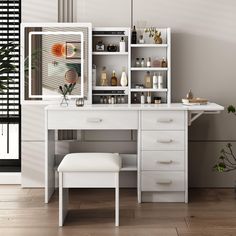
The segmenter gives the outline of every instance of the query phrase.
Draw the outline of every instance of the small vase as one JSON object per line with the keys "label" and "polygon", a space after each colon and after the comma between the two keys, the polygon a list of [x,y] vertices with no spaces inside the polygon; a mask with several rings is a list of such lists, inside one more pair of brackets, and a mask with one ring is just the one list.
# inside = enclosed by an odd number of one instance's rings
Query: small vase
{"label": "small vase", "polygon": [[61,101],[60,106],[68,106],[68,98],[65,94],[65,97],[64,95]]}
{"label": "small vase", "polygon": [[123,87],[127,86],[128,82],[126,74],[127,73],[123,70],[120,81],[121,86],[123,86]]}

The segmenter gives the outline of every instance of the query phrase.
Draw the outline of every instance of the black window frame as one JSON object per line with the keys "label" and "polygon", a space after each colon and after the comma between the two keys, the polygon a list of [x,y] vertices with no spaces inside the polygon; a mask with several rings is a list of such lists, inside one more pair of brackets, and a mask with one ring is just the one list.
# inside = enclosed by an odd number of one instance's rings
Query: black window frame
{"label": "black window frame", "polygon": [[[17,54],[16,58],[17,58],[16,62],[18,63],[17,70],[17,75],[14,75],[14,86],[17,85],[17,93],[14,88],[9,86],[9,81],[7,82],[6,97],[3,99],[0,98],[0,107],[3,102],[6,107],[4,115],[3,109],[0,108],[0,125],[5,124],[9,127],[10,124],[19,124],[19,142],[18,159],[0,159],[0,172],[17,172],[21,171],[21,116],[20,93],[20,34],[21,12],[21,0],[1,0],[0,5],[0,46],[5,42],[9,43],[12,42],[16,43],[16,40],[18,46],[16,50],[15,50]],[[15,109],[10,108],[13,106],[9,102],[14,100],[15,107],[17,107],[15,111],[17,114],[10,113]],[[17,95],[17,98],[10,98],[10,95],[14,93]],[[9,137],[9,128],[8,130],[8,139]],[[9,146],[10,138],[9,140],[8,144]]]}

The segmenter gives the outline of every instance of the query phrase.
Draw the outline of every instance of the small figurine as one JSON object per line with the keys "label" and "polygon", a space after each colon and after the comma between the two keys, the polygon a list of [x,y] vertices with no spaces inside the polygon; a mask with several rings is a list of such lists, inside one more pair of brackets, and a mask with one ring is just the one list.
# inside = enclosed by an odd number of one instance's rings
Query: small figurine
{"label": "small figurine", "polygon": [[147,28],[145,29],[145,33],[149,33],[149,38],[153,38],[153,39],[156,45],[157,44],[162,44],[163,41],[161,37],[161,32],[157,29],[154,27],[150,27],[152,28]]}

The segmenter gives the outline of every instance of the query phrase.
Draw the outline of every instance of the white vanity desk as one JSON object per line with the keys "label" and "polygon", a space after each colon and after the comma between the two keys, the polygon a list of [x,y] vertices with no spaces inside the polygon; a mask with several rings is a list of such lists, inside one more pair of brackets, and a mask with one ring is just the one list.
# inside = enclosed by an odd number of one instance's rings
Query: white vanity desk
{"label": "white vanity desk", "polygon": [[213,114],[218,113],[224,109],[223,107],[214,103],[209,103],[208,105],[192,106],[185,106],[181,104],[173,103],[174,104],[146,105],[134,104],[130,105],[126,104],[106,105],[86,105],[82,107],[71,106],[67,107],[62,107],[54,105],[47,106],[45,110],[46,147],[45,168],[45,202],[48,203],[55,189],[55,170],[54,166],[55,146],[55,130],[61,129],[90,130],[137,130],[137,188],[138,202],[188,202],[188,125],[202,114]]}

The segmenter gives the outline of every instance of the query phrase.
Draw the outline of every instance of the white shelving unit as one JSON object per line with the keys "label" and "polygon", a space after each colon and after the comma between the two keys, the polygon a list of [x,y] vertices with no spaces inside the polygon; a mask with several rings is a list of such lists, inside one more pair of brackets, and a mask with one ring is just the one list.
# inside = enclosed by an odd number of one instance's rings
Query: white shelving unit
{"label": "white shelving unit", "polygon": [[[93,29],[93,52],[92,50],[93,64],[97,65],[96,75],[97,73],[96,83],[92,83],[97,85],[92,87],[93,103],[100,103],[100,96],[118,96],[122,95],[125,96],[125,103],[131,104],[134,93],[137,93],[138,97],[143,93],[151,93],[153,103],[153,97],[162,97],[162,103],[171,103],[171,32],[170,28],[162,28],[160,29],[163,41],[162,45],[153,43],[153,39],[150,39],[146,34],[146,39],[144,44],[131,44],[131,32],[130,28],[110,27],[98,27]],[[128,79],[128,87],[116,86],[99,86],[99,80],[103,65],[107,68],[107,72],[108,78],[111,78],[113,69],[116,71],[116,76],[118,79],[118,83],[121,76],[122,67],[125,67]],[[144,85],[144,78],[147,71],[151,72],[151,78],[154,73],[162,74],[164,81],[164,88],[160,88],[156,89],[152,88],[136,88],[136,85]],[[152,61],[157,60],[161,61],[164,57],[167,63],[167,67],[136,67],[135,62],[136,58],[145,58],[145,60],[150,57]],[[124,37],[126,42],[126,52],[119,52],[119,47],[117,52],[110,52],[106,51],[106,46],[111,43],[119,46],[120,37]],[[95,46],[101,40],[105,46],[105,51],[99,52],[95,50]],[[142,29],[138,29],[137,32],[141,33]]]}
{"label": "white shelving unit", "polygon": [[[154,101],[153,97],[161,97],[163,103],[171,103],[171,32],[170,28],[162,28],[158,29],[161,33],[163,41],[163,44],[154,44],[152,39],[146,35],[145,42],[144,44],[131,44],[131,66],[130,70],[131,76],[130,101],[128,102],[132,103],[132,99],[135,92],[138,98],[142,94],[140,93],[150,92],[152,97],[152,104]],[[140,84],[144,85],[144,78],[147,71],[151,72],[151,78],[156,71],[157,74],[161,73],[164,78],[164,88],[155,89],[151,88],[152,89],[144,88],[140,89],[135,86]],[[136,58],[140,58],[138,59],[144,58],[146,63],[146,59],[150,57],[152,63],[155,59],[161,61],[163,57],[167,63],[167,67],[136,67],[135,64]],[[139,28],[137,31],[139,33],[136,38],[139,38],[139,34],[144,30]]]}
{"label": "white shelving unit", "polygon": [[[113,96],[115,97],[116,102],[118,102],[117,96],[124,96],[123,102],[128,103],[130,99],[129,100],[130,92],[129,94],[130,72],[130,28],[112,27],[98,27],[93,29],[93,53],[92,51],[93,62],[96,66],[96,81],[97,82],[93,81],[92,94],[93,98],[92,99],[93,103],[98,104],[96,103],[101,103],[101,96],[107,98],[106,101],[108,101],[108,97]],[[109,80],[112,76],[112,71],[115,70],[118,81],[118,86],[99,86],[100,77],[102,69],[105,65],[108,78]],[[121,75],[123,68],[125,68],[128,80],[128,86],[125,87],[119,86]],[[119,43],[122,37],[124,37],[126,44],[126,52],[119,52]],[[105,51],[96,51],[96,44],[101,40],[105,46]],[[107,51],[107,45],[112,44],[116,45],[118,50],[115,52],[111,52]],[[93,85],[96,84],[96,86]]]}

